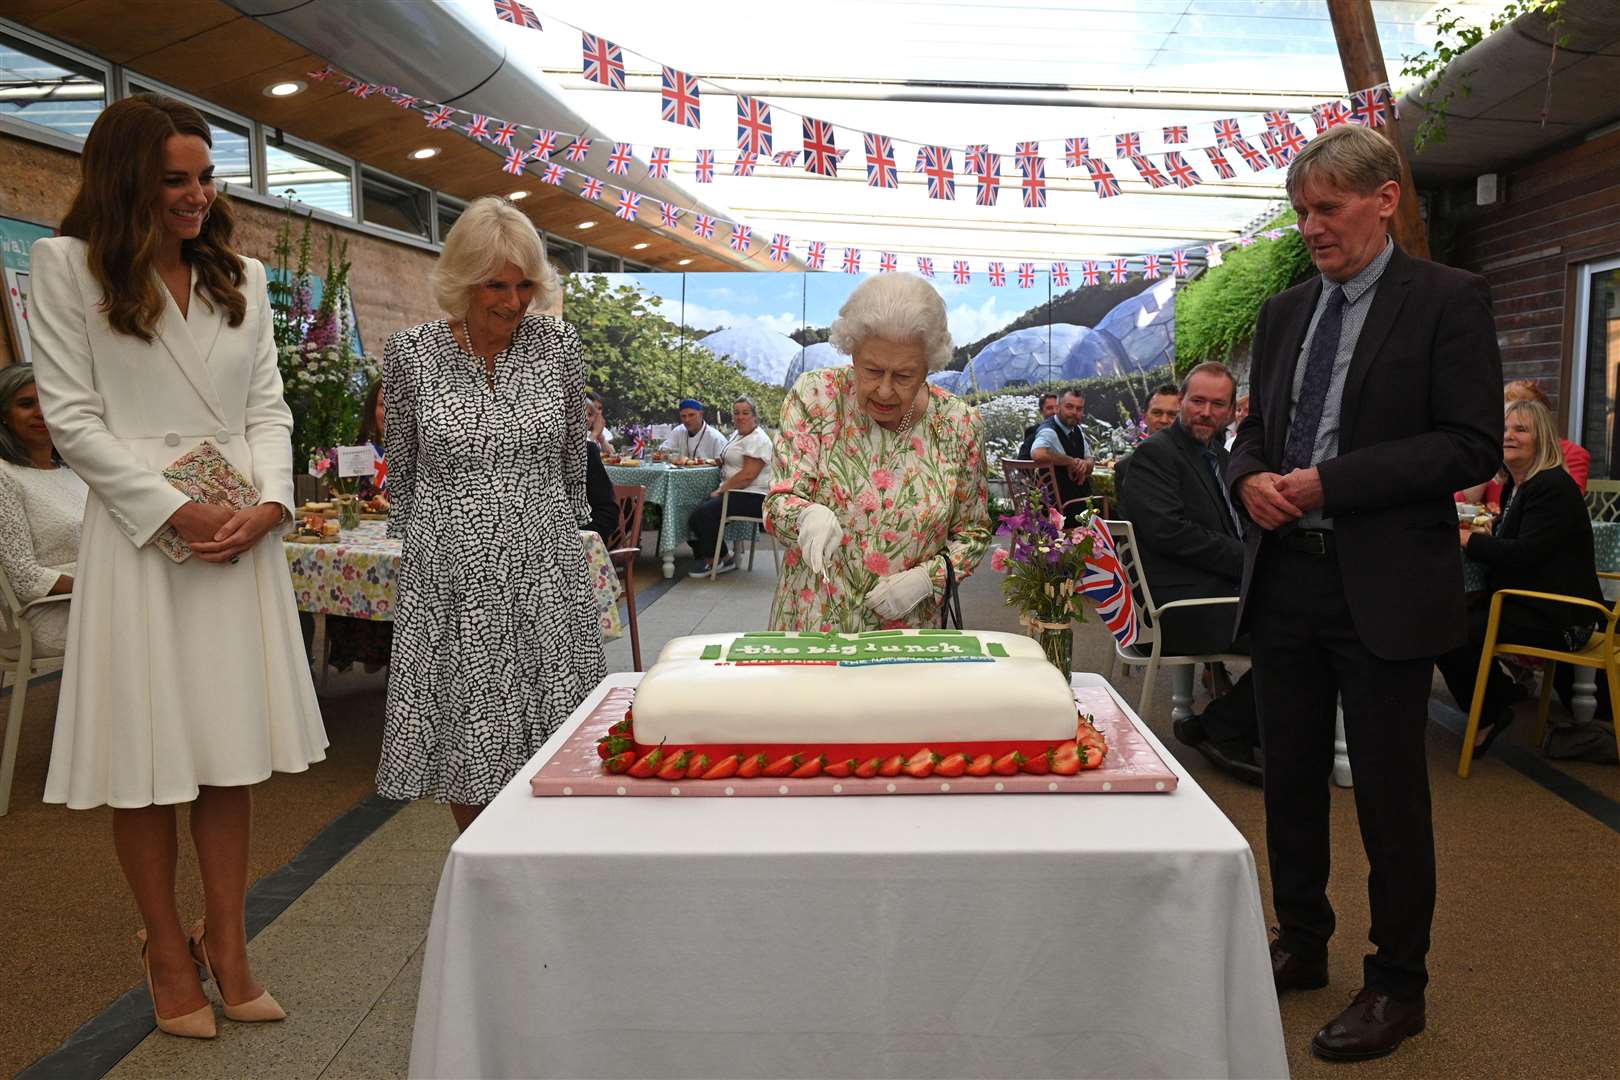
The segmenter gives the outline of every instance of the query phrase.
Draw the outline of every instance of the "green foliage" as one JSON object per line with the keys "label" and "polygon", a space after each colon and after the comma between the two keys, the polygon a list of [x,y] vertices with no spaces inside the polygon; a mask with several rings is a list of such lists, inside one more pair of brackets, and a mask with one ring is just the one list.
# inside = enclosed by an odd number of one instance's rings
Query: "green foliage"
{"label": "green foliage", "polygon": [[[1211,267],[1178,293],[1175,312],[1177,374],[1182,374],[1203,361],[1224,361],[1252,335],[1259,309],[1265,300],[1293,284],[1309,271],[1310,259],[1298,231],[1289,230],[1277,239],[1258,238],[1251,247],[1230,249],[1220,266]],[[1291,223],[1295,218],[1291,210],[1269,224],[1268,229]]]}
{"label": "green foliage", "polygon": [[749,396],[757,403],[762,424],[773,427],[785,395],[783,388],[764,385],[746,376],[740,366],[684,339],[679,325],[664,314],[660,298],[643,294],[631,285],[613,285],[602,275],[572,274],[565,278],[565,317],[577,329],[585,349],[587,385],[604,397],[604,414],[611,427],[630,422],[673,422],[676,403],[684,397],[696,397],[726,413],[739,395]]}

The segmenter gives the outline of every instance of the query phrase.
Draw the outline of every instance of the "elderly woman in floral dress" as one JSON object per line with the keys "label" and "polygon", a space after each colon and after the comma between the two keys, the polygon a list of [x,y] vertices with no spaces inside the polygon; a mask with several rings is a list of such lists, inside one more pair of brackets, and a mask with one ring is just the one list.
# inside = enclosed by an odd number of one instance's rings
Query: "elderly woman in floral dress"
{"label": "elderly woman in floral dress", "polygon": [[974,571],[990,544],[982,421],[976,410],[925,381],[952,355],[943,299],[926,281],[911,275],[891,274],[870,278],[852,293],[832,327],[831,343],[853,359],[852,367],[816,370],[800,378],[783,403],[773,465],[775,480],[763,504],[769,527],[787,550],[770,617],[772,629],[841,632],[936,625],[947,582],[947,559],[959,581]]}

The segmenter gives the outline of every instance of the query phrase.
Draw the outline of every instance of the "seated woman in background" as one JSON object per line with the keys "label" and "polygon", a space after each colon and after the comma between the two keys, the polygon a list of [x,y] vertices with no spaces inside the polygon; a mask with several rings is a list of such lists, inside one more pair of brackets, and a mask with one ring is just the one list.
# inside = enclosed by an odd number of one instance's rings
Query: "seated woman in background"
{"label": "seated woman in background", "polygon": [[370,445],[378,460],[378,469],[373,477],[361,479],[357,486],[357,493],[362,500],[386,495],[386,469],[384,451],[384,437],[383,380],[379,377],[373,380],[367,391],[361,416],[359,438],[355,445]]}
{"label": "seated woman in background", "polygon": [[[71,593],[88,490],[86,484],[58,457],[40,407],[33,368],[24,364],[0,370],[0,562],[18,602],[25,605],[48,595]],[[35,655],[60,655],[64,650],[69,605],[57,602],[28,611],[24,616],[31,628]]]}
{"label": "seated woman in background", "polygon": [[[689,518],[696,560],[691,572],[695,576],[708,575],[719,532],[722,501],[730,491],[728,510],[737,515],[760,516],[763,500],[771,485],[771,461],[773,449],[770,437],[758,424],[757,408],[751,398],[739,397],[732,406],[736,430],[725,445],[721,458],[721,482],[708,499],[694,510]],[[728,572],[736,568],[735,561],[720,539],[718,572]]]}
{"label": "seated woman in background", "polygon": [[587,460],[586,471],[586,491],[591,513],[590,530],[601,536],[605,543],[611,543],[620,526],[620,511],[613,483],[602,461],[602,442],[596,437],[602,420],[601,398],[593,392],[586,391],[584,406],[587,424],[586,439]]}
{"label": "seated woman in background", "polygon": [[[1563,455],[1563,468],[1572,477],[1581,493],[1585,493],[1589,476],[1591,455],[1586,449],[1564,437],[1560,436],[1557,443]],[[1551,403],[1536,381],[1527,379],[1508,382],[1504,386],[1504,402],[1535,401],[1552,413]],[[1496,478],[1482,485],[1467,489],[1457,494],[1457,501],[1494,506],[1502,505],[1504,478],[1501,473]]]}
{"label": "seated woman in background", "polygon": [[[1576,481],[1566,472],[1552,413],[1537,400],[1515,400],[1506,405],[1503,459],[1509,479],[1503,495],[1504,514],[1496,534],[1472,532],[1467,522],[1459,525],[1459,539],[1468,557],[1488,567],[1488,592],[1509,588],[1562,594],[1604,603],[1596,574],[1591,521]],[[1547,601],[1510,597],[1503,602],[1498,641],[1555,649],[1578,649],[1586,643],[1600,614],[1592,609]],[[1437,665],[1458,705],[1466,711],[1471,706],[1488,617],[1487,605],[1471,607],[1468,643],[1439,658]],[[1496,663],[1490,671],[1475,750],[1481,756],[1511,722],[1512,678]]]}

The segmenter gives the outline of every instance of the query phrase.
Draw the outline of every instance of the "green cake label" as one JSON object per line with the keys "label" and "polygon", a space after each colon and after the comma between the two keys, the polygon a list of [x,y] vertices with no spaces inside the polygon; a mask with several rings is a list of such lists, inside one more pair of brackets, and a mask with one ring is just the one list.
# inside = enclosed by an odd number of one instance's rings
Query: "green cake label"
{"label": "green cake label", "polygon": [[[910,635],[886,632],[852,635],[774,632],[741,635],[731,643],[724,656],[730,663],[813,664],[853,666],[893,663],[964,662],[988,662],[995,655],[1005,655],[1004,649],[994,648],[987,652],[978,638],[954,630]],[[711,658],[705,649],[705,660]]]}

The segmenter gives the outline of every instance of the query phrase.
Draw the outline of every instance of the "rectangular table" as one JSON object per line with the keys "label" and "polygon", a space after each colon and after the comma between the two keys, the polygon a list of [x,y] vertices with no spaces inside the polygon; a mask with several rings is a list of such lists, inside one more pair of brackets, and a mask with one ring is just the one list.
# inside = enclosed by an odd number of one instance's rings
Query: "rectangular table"
{"label": "rectangular table", "polygon": [[[528,779],[609,690],[640,681],[629,673],[609,676],[451,848],[435,902],[413,1038],[411,1076],[906,1076],[1285,1076],[1287,1069],[1253,856],[1246,841],[1182,769],[1173,794],[860,796],[814,799],[534,798]],[[1076,686],[1107,686],[1097,675],[1077,675]],[[1173,760],[1119,699],[1142,735]]]}
{"label": "rectangular table", "polygon": [[[667,579],[674,576],[674,551],[687,538],[687,520],[693,510],[703,503],[720,483],[719,467],[675,467],[662,462],[647,462],[636,466],[605,466],[610,478],[615,484],[640,485],[646,488],[646,503],[658,505],[661,511],[658,548],[663,575]],[[706,559],[710,553],[698,552],[696,558]]]}

